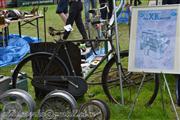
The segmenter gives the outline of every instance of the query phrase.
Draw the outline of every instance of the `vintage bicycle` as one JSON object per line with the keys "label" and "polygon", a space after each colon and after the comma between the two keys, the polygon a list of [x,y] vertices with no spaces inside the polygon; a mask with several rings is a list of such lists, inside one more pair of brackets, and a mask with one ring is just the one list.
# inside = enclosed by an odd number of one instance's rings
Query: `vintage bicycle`
{"label": "vintage bicycle", "polygon": [[[129,72],[127,70],[128,50],[121,51],[120,54],[121,61],[117,61],[117,56],[116,49],[113,44],[112,34],[104,39],[99,39],[77,40],[69,40],[65,41],[61,39],[62,31],[51,29],[50,32],[51,35],[59,35],[59,41],[55,40],[55,43],[37,43],[31,45],[31,53],[27,56],[16,66],[12,75],[12,84],[15,89],[17,87],[18,77],[19,73],[21,76],[24,71],[26,74],[24,77],[31,80],[32,85],[35,87],[36,97],[38,97],[51,91],[57,89],[64,90],[70,93],[77,98],[85,94],[88,88],[87,84],[88,85],[102,85],[104,92],[110,101],[116,103],[120,103],[121,94],[119,93],[120,89],[119,70],[117,66],[120,65],[120,71],[123,83],[123,91],[127,94],[124,99],[128,99],[131,94],[131,90],[130,88],[141,83],[138,81],[142,79],[142,74]],[[81,57],[80,50],[77,43],[88,42],[108,42],[111,49],[104,54],[101,59],[96,66],[91,69],[86,76],[82,76]],[[154,93],[150,98],[147,103],[148,106],[152,104],[157,95],[158,90],[159,86],[159,79],[158,75],[154,74],[149,74],[146,81],[154,80]],[[86,82],[93,74],[97,74],[96,72],[102,64],[106,64],[105,65],[100,73],[102,73],[101,81],[94,83],[90,82]],[[109,28],[103,32],[109,34]]]}
{"label": "vintage bicycle", "polygon": [[[112,49],[102,57],[101,61],[89,72],[86,76],[82,77],[82,72],[80,64],[81,60],[80,51],[77,45],[73,44],[77,42],[96,41],[98,40],[96,39],[92,40],[77,40],[69,41],[71,40],[66,41],[62,40],[56,41],[56,43],[40,43],[32,44],[30,48],[35,47],[36,49],[30,51],[33,52],[27,56],[16,66],[12,75],[12,84],[15,89],[18,81],[18,74],[23,75],[24,71],[26,73],[24,77],[31,80],[32,84],[35,88],[37,98],[41,93],[41,95],[56,89],[60,89],[65,90],[70,93],[75,97],[79,97],[85,94],[87,90],[87,85],[86,81],[99,67],[102,63],[107,62],[102,72],[102,79],[100,83],[89,83],[92,85],[97,84],[101,84],[105,93],[109,100],[119,104],[120,94],[116,92],[119,88],[119,81],[117,65],[120,64],[121,66],[121,72],[123,80],[123,86],[129,89],[129,87],[139,84],[139,82],[135,80],[142,77],[142,74],[131,73],[127,71],[126,66],[122,63],[117,61],[117,55],[111,39],[102,39],[97,42],[102,42],[106,41],[110,42]],[[155,79],[155,91],[157,90],[159,83],[158,85],[159,80],[157,76],[150,75],[151,79]],[[128,55],[128,51],[121,51],[121,60],[127,60]],[[152,102],[155,98],[157,92],[155,92],[148,102],[148,104]],[[38,47],[39,48],[43,46],[45,47],[40,51],[38,51]],[[61,31],[57,33],[61,35],[64,33]],[[112,57],[109,60],[108,57],[110,56]],[[47,52],[41,52],[45,50]]]}

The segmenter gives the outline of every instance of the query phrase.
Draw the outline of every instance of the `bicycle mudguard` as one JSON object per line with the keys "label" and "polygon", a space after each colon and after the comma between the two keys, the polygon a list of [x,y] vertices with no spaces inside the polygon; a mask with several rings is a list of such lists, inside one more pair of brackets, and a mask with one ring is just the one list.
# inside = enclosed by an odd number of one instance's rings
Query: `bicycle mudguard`
{"label": "bicycle mudguard", "polygon": [[[71,61],[74,68],[75,72],[77,76],[82,76],[81,62],[81,58],[80,49],[79,50],[78,46],[71,42],[68,42],[68,44],[66,44],[69,55],[72,61]],[[40,43],[34,43],[30,44],[30,51],[31,53],[42,52],[47,52],[53,54],[55,50],[55,48],[59,48],[57,47],[63,44],[61,43],[46,42],[42,42]],[[57,50],[57,57],[58,57],[64,61],[64,62],[67,66],[69,70],[71,75],[73,75],[71,66],[70,65],[67,55],[66,51],[65,53],[65,48],[62,46],[59,50],[58,52]],[[40,61],[44,64],[43,59],[42,60],[38,60]],[[35,67],[34,69],[36,69]]]}
{"label": "bicycle mudguard", "polygon": [[73,95],[73,96],[77,98],[78,97],[83,96],[86,92],[88,87],[86,82],[82,77],[76,76],[34,76],[33,80],[32,81],[32,85],[37,88],[47,92],[48,94],[50,91],[57,90],[55,89],[60,90],[64,90],[68,92]]}

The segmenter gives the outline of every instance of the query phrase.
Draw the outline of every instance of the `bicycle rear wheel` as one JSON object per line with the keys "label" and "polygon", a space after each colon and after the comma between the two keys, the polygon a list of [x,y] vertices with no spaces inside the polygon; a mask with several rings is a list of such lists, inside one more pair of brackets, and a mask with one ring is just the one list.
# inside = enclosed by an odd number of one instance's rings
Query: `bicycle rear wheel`
{"label": "bicycle rear wheel", "polygon": [[[36,81],[37,79],[33,78],[36,76],[41,76],[40,79],[38,79],[38,82],[44,82],[43,77],[44,75],[49,76],[70,75],[69,71],[67,67],[63,61],[60,58],[56,57],[54,59],[50,59],[52,58],[52,54],[43,52],[38,52],[40,53],[35,53],[31,54],[25,58],[18,64],[14,70],[13,74],[12,75],[12,82],[13,88],[16,88],[17,86],[18,81],[20,77],[24,79],[27,79],[28,82],[35,80]],[[43,97],[49,91],[43,90],[38,89],[40,88],[35,87],[35,92],[33,90],[33,86],[29,85],[31,83],[28,83],[29,92],[33,94],[33,97],[34,96],[38,97],[39,98]],[[35,95],[34,94],[35,93],[36,93]]]}
{"label": "bicycle rear wheel", "polygon": [[180,80],[179,76],[180,75],[176,76],[176,97],[177,105],[180,106]]}
{"label": "bicycle rear wheel", "polygon": [[[110,101],[116,103],[120,103],[121,98],[120,91],[120,83],[117,66],[115,57],[114,57],[107,63],[103,71],[102,78],[102,86],[104,91],[106,95]],[[128,72],[125,64],[127,64],[128,59],[128,55],[126,56],[121,56],[121,74],[123,82],[123,90],[125,102],[125,104],[132,101],[133,96],[137,90],[137,85],[139,85],[141,80],[142,80],[143,74],[137,73]],[[154,92],[152,96],[150,96],[150,99],[146,99],[149,101],[145,105],[149,106],[152,104],[156,97],[158,92],[159,84],[159,79],[158,75],[152,74],[148,74],[145,81],[154,80]],[[152,82],[148,82],[147,86],[146,84],[147,89],[152,89]],[[148,93],[151,94],[153,93]],[[148,98],[147,96],[146,98]]]}

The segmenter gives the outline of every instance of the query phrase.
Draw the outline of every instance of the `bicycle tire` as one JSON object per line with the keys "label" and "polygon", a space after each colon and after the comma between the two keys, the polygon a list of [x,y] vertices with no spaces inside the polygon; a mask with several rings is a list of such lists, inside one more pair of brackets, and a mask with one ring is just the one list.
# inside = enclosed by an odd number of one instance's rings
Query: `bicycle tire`
{"label": "bicycle tire", "polygon": [[[40,105],[39,116],[39,120],[51,120],[49,119],[58,120],[74,120],[75,118],[75,113],[77,109],[78,108],[77,103],[74,97],[69,93],[65,91],[61,90],[55,90],[46,95],[45,97],[42,101]],[[48,113],[49,112],[52,114],[49,116],[44,113]]]}
{"label": "bicycle tire", "polygon": [[[45,71],[43,71],[50,61],[53,55],[53,54],[45,52],[36,52],[38,53],[33,53],[26,57],[16,66],[12,75],[12,87],[15,88],[17,87],[17,82],[19,74],[21,74],[25,72],[25,76],[23,76],[25,79],[29,79],[33,80],[33,76],[35,75],[39,75],[43,74],[48,75],[70,75],[70,73],[66,65],[60,58],[55,56],[55,57],[51,62],[49,67],[48,65],[48,70],[52,70],[47,72]],[[38,91],[38,88],[35,88],[35,96],[40,98],[47,94],[47,91],[44,91],[44,89],[41,93],[39,89]],[[39,93],[40,95],[40,96],[38,95]]]}
{"label": "bicycle tire", "polygon": [[[113,76],[110,76],[112,67],[115,66],[116,66],[115,70],[114,71],[116,72],[117,70],[116,60],[114,56],[112,59],[108,61],[108,62],[104,68],[102,75],[102,87],[104,91],[104,92],[109,100],[114,103],[120,103],[120,96],[118,96],[118,97],[113,94],[110,90],[109,85],[113,84],[112,83],[116,86],[119,85],[119,81],[119,77],[117,76],[118,78],[114,79],[114,81],[112,80],[108,80],[108,76],[109,78],[115,76],[115,74],[118,75],[118,73],[117,73],[113,73]],[[141,77],[141,78],[139,78],[141,80],[142,79],[142,74],[138,74],[134,73],[136,74],[129,72],[125,73],[126,71],[123,67],[121,63],[122,78],[123,82],[123,93],[125,88],[129,89],[129,86],[131,86],[139,84],[141,82],[133,83],[135,82],[131,80],[129,81],[125,80],[128,79],[137,79],[138,77]],[[155,77],[153,74],[154,82],[154,92],[152,96],[150,98],[146,104],[146,106],[150,106],[153,102],[155,99],[157,95],[159,87],[159,77],[156,76],[159,76],[155,74]],[[128,54],[127,56],[125,55],[126,56],[121,56],[121,59],[128,57]],[[121,86],[117,86],[119,87],[118,89],[120,92],[120,87]],[[150,79],[152,79],[151,77],[153,76],[150,76]],[[114,90],[114,92],[118,92],[115,90]],[[125,92],[124,95],[125,97]],[[140,75],[141,75],[141,76],[138,76]],[[119,91],[119,95],[120,93]],[[116,94],[118,93],[116,93],[114,93]],[[125,101],[126,103],[126,100]]]}
{"label": "bicycle tire", "polygon": [[[101,100],[97,99],[93,99],[89,101],[90,102],[84,103],[84,104],[80,106],[78,114],[79,118],[79,120],[110,120],[110,112],[109,108],[106,103]],[[98,114],[98,115],[95,114],[99,113]],[[97,116],[94,116],[95,115]]]}
{"label": "bicycle tire", "polygon": [[[3,120],[7,120],[11,119],[17,120],[24,119],[29,120],[33,120],[35,110],[35,106],[36,106],[35,102],[31,96],[30,94],[23,90],[17,89],[10,89],[3,93],[0,97],[0,119]],[[27,114],[22,114],[25,113]]]}
{"label": "bicycle tire", "polygon": [[153,94],[149,100],[145,105],[148,107],[151,106],[157,96],[159,89],[159,85],[160,75],[159,74],[155,74],[155,82],[154,80],[155,84],[154,90]]}
{"label": "bicycle tire", "polygon": [[106,113],[105,120],[110,120],[111,114],[110,109],[107,104],[103,101],[99,99],[92,99],[91,102],[94,102],[102,104],[102,107],[104,107],[103,110],[104,108]]}
{"label": "bicycle tire", "polygon": [[179,75],[177,75],[176,78],[176,97],[177,105],[180,106],[180,82]]}

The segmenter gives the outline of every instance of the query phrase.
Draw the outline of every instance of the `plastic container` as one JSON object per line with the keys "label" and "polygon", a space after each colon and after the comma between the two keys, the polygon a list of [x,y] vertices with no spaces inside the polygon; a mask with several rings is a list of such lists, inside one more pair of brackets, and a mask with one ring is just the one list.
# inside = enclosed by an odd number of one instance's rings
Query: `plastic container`
{"label": "plastic container", "polygon": [[5,91],[9,89],[9,83],[11,82],[11,78],[9,77],[0,75],[0,95],[5,92]]}
{"label": "plastic container", "polygon": [[[16,88],[24,90],[28,92],[28,82],[26,78],[26,74],[24,72],[23,75],[18,75],[18,79],[16,84]],[[9,84],[9,89],[12,89],[12,83]]]}

